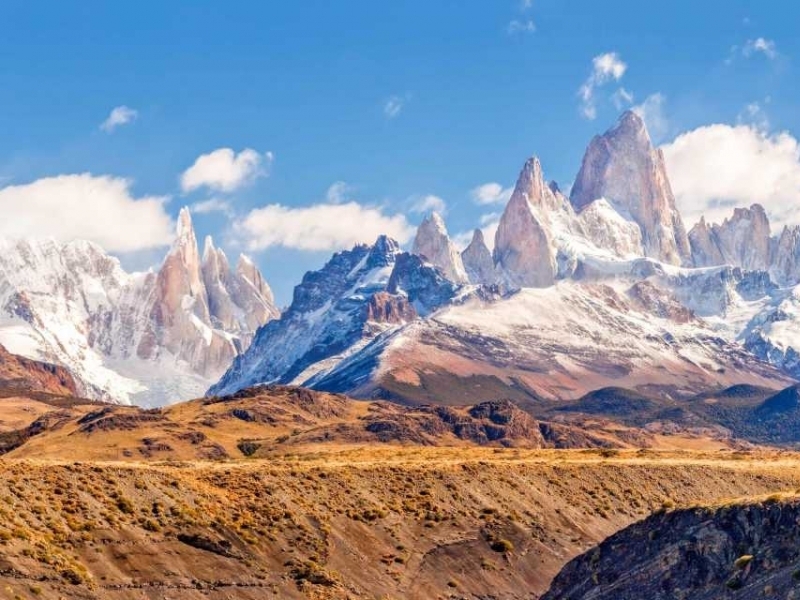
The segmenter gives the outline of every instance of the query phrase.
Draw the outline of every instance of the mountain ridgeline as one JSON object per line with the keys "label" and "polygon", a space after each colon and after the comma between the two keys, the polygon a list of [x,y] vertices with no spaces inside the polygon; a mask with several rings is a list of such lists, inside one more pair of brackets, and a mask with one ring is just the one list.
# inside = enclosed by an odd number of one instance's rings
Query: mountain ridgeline
{"label": "mountain ridgeline", "polygon": [[257,328],[279,315],[270,289],[253,263],[242,255],[234,268],[209,237],[201,257],[188,209],[183,209],[179,215],[176,240],[157,272],[125,273],[119,262],[93,243],[80,241],[61,244],[53,240],[0,240],[0,342],[13,353],[62,365],[72,373],[79,395],[118,402],[146,404],[172,402],[200,394],[227,369],[234,357],[247,348]]}
{"label": "mountain ridgeline", "polygon": [[476,230],[469,245],[459,254],[440,215],[433,213],[421,223],[409,254],[388,238],[335,255],[320,271],[307,274],[296,289],[293,302],[280,319],[267,324],[209,393],[224,394],[263,382],[301,385],[368,398],[383,398],[408,403],[462,404],[507,398],[529,406],[545,400],[578,398],[594,389],[616,386],[669,398],[693,397],[700,392],[742,384],[780,388],[800,375],[800,295],[795,287],[800,281],[800,228],[788,229],[774,238],[763,207],[736,209],[729,220],[710,226],[703,219],[687,233],[671,189],[663,154],[652,145],[643,120],[627,111],[613,128],[591,140],[569,197],[545,179],[539,158],[527,160],[498,224],[491,249],[482,230]]}

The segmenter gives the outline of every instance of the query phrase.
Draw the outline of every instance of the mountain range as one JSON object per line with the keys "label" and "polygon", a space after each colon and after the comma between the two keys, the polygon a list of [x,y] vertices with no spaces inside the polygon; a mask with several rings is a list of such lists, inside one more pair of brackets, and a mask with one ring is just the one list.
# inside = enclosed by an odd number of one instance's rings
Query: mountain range
{"label": "mountain range", "polygon": [[450,238],[443,217],[433,212],[423,220],[408,251],[388,236],[334,254],[320,270],[304,274],[287,309],[278,311],[269,286],[251,260],[241,255],[234,268],[209,237],[200,253],[188,209],[180,212],[175,242],[157,271],[128,273],[97,245],[82,240],[63,244],[50,240],[0,240],[0,344],[16,354],[68,368],[81,395],[91,398],[146,405],[166,404],[189,396],[229,394],[261,383],[297,385],[364,398],[393,400],[408,404],[472,404],[504,398],[529,406],[541,401],[578,399],[591,391],[612,386],[663,397],[687,398],[740,383],[782,389],[800,376],[800,227],[788,227],[774,236],[764,207],[738,208],[721,224],[698,223],[687,232],[672,192],[663,155],[652,143],[642,118],[627,111],[611,129],[590,141],[569,196],[546,179],[538,157],[527,159],[498,224],[491,249],[479,228],[462,252]]}
{"label": "mountain range", "polygon": [[295,384],[367,398],[384,398],[412,404],[480,402],[502,397],[525,403],[556,399],[575,399],[595,389],[616,385],[666,397],[686,397],[739,383],[781,387],[800,375],[797,260],[800,228],[788,228],[774,237],[763,207],[736,209],[727,221],[709,226],[703,219],[687,233],[672,193],[662,152],[653,146],[642,118],[627,111],[613,128],[591,140],[569,197],[547,180],[536,156],[526,161],[498,225],[492,251],[478,229],[465,251],[458,252],[440,215],[432,214],[422,222],[409,253],[388,238],[335,255],[321,270],[305,275],[284,315],[260,329],[253,342],[209,393],[222,395],[262,382]]}
{"label": "mountain range", "polygon": [[71,372],[79,395],[122,403],[161,404],[199,395],[224,372],[234,357],[246,349],[258,327],[279,315],[271,291],[253,262],[241,255],[234,269],[209,237],[201,257],[188,209],[179,214],[176,239],[159,269],[143,273],[125,273],[117,259],[108,255],[97,245],[83,240],[62,244],[50,239],[0,240],[0,344],[15,354],[64,366]]}

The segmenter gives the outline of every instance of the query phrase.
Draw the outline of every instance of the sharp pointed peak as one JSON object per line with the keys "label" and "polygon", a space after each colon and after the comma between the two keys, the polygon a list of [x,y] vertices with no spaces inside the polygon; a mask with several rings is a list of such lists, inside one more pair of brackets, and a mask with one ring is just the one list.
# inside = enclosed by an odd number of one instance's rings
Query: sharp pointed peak
{"label": "sharp pointed peak", "polygon": [[436,211],[432,211],[426,215],[418,229],[418,234],[420,230],[427,230],[432,228],[445,235],[449,235],[448,234],[445,222],[442,216]]}
{"label": "sharp pointed peak", "polygon": [[187,205],[180,209],[178,217],[177,226],[176,230],[178,238],[181,238],[186,235],[194,233],[192,219],[190,210]]}
{"label": "sharp pointed peak", "polygon": [[216,252],[216,248],[213,239],[211,235],[206,235],[204,241],[203,260],[207,260],[210,256]]}
{"label": "sharp pointed peak", "polygon": [[616,124],[605,133],[603,137],[627,137],[639,139],[645,142],[649,145],[652,145],[649,133],[647,129],[646,124],[640,114],[633,110],[626,110],[619,118]]}
{"label": "sharp pointed peak", "polygon": [[485,240],[483,231],[479,228],[474,229],[471,243],[481,244],[485,244]]}

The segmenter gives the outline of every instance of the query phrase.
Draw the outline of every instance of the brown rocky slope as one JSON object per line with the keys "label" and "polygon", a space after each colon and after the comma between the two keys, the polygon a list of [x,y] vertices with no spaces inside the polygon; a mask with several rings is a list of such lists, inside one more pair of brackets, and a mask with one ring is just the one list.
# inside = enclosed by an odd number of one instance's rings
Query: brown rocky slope
{"label": "brown rocky slope", "polygon": [[632,600],[642,598],[657,600],[687,599],[696,600],[753,600],[767,598],[795,599],[800,583],[800,544],[797,539],[800,520],[800,500],[796,497],[785,498],[778,494],[763,499],[661,512],[612,536],[597,547],[569,563],[556,578],[544,600]]}

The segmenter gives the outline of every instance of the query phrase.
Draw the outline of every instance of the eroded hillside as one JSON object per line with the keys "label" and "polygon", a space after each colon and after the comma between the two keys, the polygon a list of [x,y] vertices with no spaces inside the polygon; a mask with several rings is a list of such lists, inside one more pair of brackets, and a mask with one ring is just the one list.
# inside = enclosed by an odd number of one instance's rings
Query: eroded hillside
{"label": "eroded hillside", "polygon": [[138,599],[249,598],[536,598],[568,560],[659,507],[800,487],[800,463],[794,457],[727,453],[725,457],[631,452],[615,456],[599,451],[368,447],[343,452],[330,445],[324,454],[222,463],[121,463],[49,462],[6,459],[0,467],[0,583],[9,597]]}

